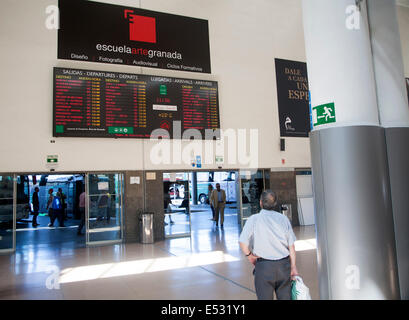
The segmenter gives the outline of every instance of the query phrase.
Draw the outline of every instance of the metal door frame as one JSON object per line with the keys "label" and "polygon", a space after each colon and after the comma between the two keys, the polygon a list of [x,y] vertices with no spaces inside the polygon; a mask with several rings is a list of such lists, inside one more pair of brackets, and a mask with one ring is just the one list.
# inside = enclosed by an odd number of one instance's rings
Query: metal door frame
{"label": "metal door frame", "polygon": [[[185,172],[188,176],[187,180],[183,180],[183,181],[187,181],[188,186],[187,184],[188,200],[189,198],[188,205],[189,227],[189,231],[188,233],[184,233],[172,235],[166,235],[165,229],[166,227],[164,224],[164,235],[165,239],[170,239],[187,237],[191,237],[192,231],[191,221],[190,196],[190,192],[189,173],[193,171],[181,171],[177,172],[175,171],[171,171],[167,172],[163,171],[162,174],[162,187],[163,185],[163,174],[166,173],[181,173],[185,174]],[[172,182],[170,183],[177,183],[177,181]],[[166,214],[167,213],[164,213],[164,219]]]}
{"label": "metal door frame", "polygon": [[14,174],[1,174],[1,176],[5,176],[12,177],[13,181],[13,213],[12,234],[12,248],[4,249],[0,249],[0,255],[7,254],[11,254],[15,253],[16,249],[16,221],[17,201],[17,176],[14,172]]}
{"label": "metal door frame", "polygon": [[91,241],[89,239],[89,198],[89,174],[98,174],[100,172],[85,172],[85,192],[86,192],[85,214],[86,224],[85,222],[86,230],[86,242],[85,240],[86,247],[92,247],[106,245],[110,245],[114,244],[123,243],[124,238],[123,218],[123,203],[124,181],[124,172],[102,172],[99,174],[117,174],[119,175],[120,185],[119,183],[120,201],[121,203],[120,208],[120,230],[121,238],[116,240]]}
{"label": "metal door frame", "polygon": [[[243,222],[249,218],[243,218],[242,209],[243,211],[242,200],[242,194],[241,196],[242,191],[242,187],[241,180],[242,182],[241,176],[240,169],[239,171],[239,175],[240,201],[240,210],[239,210],[241,230],[242,228],[243,230],[244,224]],[[257,167],[256,174],[258,170],[262,172],[263,185],[263,189],[267,188],[266,187],[266,178],[265,180],[266,175],[266,171],[270,169],[258,168]],[[251,177],[250,181],[252,179]],[[242,170],[245,171],[247,170]]]}

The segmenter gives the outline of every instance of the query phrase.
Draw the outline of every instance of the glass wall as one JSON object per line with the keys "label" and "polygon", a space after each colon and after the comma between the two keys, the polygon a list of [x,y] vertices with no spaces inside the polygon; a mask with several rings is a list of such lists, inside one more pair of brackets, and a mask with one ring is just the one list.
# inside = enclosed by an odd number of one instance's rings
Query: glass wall
{"label": "glass wall", "polygon": [[189,189],[189,178],[188,173],[163,173],[163,180],[164,213],[165,235],[166,238],[181,237],[186,237],[190,236],[191,232],[190,202],[191,196]]}
{"label": "glass wall", "polygon": [[269,187],[269,170],[261,170],[253,171],[247,170],[249,171],[240,171],[240,178],[241,200],[240,216],[241,222],[241,226],[243,227],[246,221],[251,215],[259,213],[261,209],[260,204],[260,197],[262,193],[266,186]]}
{"label": "glass wall", "polygon": [[15,230],[14,225],[14,181],[13,176],[9,175],[0,176],[0,252],[8,252],[14,250],[14,234]]}
{"label": "glass wall", "polygon": [[123,180],[123,174],[114,173],[110,174],[105,173],[103,174],[87,174],[87,201],[86,205],[87,213],[86,215],[87,219],[86,223],[87,229],[87,244],[97,244],[107,242],[122,242],[122,210]]}

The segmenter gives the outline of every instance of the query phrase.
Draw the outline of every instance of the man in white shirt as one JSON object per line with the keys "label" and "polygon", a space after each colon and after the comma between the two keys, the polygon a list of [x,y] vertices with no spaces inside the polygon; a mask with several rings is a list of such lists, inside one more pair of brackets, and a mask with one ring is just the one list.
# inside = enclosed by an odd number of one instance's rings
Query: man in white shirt
{"label": "man in white shirt", "polygon": [[292,229],[291,224],[287,217],[273,210],[275,206],[277,198],[274,192],[270,190],[266,190],[261,194],[260,205],[262,209],[259,214],[255,214],[249,217],[243,229],[239,240],[241,249],[248,259],[255,267],[254,272],[256,293],[259,300],[273,300],[273,292],[275,292],[278,300],[291,300],[291,280],[298,274],[296,266],[296,256],[294,244],[296,238]]}

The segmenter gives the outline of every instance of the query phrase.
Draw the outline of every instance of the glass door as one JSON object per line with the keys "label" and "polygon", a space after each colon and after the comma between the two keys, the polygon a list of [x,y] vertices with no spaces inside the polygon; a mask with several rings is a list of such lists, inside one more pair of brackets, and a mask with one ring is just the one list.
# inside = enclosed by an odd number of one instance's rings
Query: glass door
{"label": "glass door", "polygon": [[86,177],[86,231],[86,245],[108,244],[122,242],[123,234],[122,222],[123,194],[123,174],[117,173],[104,173],[100,174],[87,174]]}
{"label": "glass door", "polygon": [[16,179],[11,175],[0,175],[0,253],[5,253],[14,252],[15,248],[16,210]]}
{"label": "glass door", "polygon": [[241,193],[240,202],[240,216],[241,228],[243,228],[245,222],[251,215],[256,214],[260,212],[261,208],[259,203],[261,194],[265,187],[265,177],[264,170],[251,171],[249,170],[240,171],[240,195]]}
{"label": "glass door", "polygon": [[163,180],[164,214],[165,236],[166,238],[185,237],[189,237],[191,234],[191,217],[190,202],[191,196],[189,188],[189,180],[188,173],[163,173]]}

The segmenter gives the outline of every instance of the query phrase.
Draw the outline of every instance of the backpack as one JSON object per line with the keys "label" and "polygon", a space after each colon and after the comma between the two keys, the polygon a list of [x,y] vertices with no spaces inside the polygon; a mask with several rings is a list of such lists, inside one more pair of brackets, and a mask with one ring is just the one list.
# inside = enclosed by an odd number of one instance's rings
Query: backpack
{"label": "backpack", "polygon": [[52,209],[54,210],[58,210],[62,208],[61,203],[61,201],[59,197],[54,197],[52,204]]}

